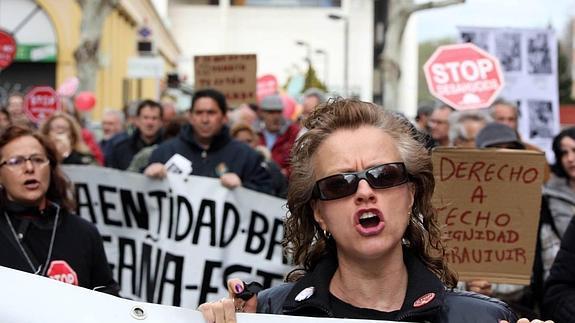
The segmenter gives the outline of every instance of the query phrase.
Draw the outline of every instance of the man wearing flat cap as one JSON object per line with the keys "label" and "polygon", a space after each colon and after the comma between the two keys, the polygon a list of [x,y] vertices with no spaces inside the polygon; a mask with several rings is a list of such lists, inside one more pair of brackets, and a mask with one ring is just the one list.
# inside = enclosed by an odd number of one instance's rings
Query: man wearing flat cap
{"label": "man wearing flat cap", "polygon": [[284,107],[282,99],[279,95],[274,94],[265,97],[261,100],[260,105],[261,116],[264,122],[263,130],[259,133],[260,143],[268,148],[272,154],[272,158],[280,167],[283,174],[289,178],[290,168],[290,153],[299,131],[299,126],[286,120],[282,114]]}

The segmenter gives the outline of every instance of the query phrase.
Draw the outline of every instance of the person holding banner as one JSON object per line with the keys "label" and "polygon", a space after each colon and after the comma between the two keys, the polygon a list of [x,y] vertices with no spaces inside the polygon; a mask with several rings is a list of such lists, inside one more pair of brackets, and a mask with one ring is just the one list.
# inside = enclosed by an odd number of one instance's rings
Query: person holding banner
{"label": "person holding banner", "polygon": [[240,186],[266,193],[271,193],[271,178],[269,172],[262,166],[264,159],[250,147],[232,138],[227,124],[227,104],[225,96],[219,91],[212,89],[206,89],[195,92],[189,112],[189,124],[182,127],[178,136],[160,144],[150,157],[150,163],[144,171],[145,175],[154,178],[164,178],[168,171],[164,164],[172,158],[175,154],[179,154],[190,161],[192,172],[188,175],[204,176],[218,178],[223,186],[232,189]]}
{"label": "person holding banner", "polygon": [[446,264],[437,216],[431,204],[435,183],[430,155],[418,137],[415,129],[406,119],[373,104],[351,99],[339,99],[319,106],[304,123],[308,131],[295,143],[293,155],[293,171],[289,188],[287,204],[289,211],[285,224],[284,248],[299,268],[288,274],[287,283],[264,291],[246,301],[244,290],[250,288],[235,278],[227,282],[231,297],[220,302],[202,304],[200,308],[207,322],[235,322],[234,311],[325,317],[421,322],[514,322],[518,319],[505,303],[476,293],[455,290],[457,277]]}
{"label": "person holding banner", "polygon": [[70,184],[59,167],[59,157],[55,147],[47,138],[29,129],[13,125],[0,135],[0,266],[11,268],[47,277],[71,284],[116,295],[119,291],[119,286],[114,280],[104,252],[102,240],[95,226],[80,217],[73,214],[74,206]]}

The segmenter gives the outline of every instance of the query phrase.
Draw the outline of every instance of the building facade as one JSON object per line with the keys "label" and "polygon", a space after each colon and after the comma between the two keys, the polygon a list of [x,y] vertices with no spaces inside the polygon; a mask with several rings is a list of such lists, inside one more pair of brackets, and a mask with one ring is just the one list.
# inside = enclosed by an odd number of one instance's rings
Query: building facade
{"label": "building facade", "polygon": [[[263,0],[167,0],[167,13],[173,33],[181,47],[184,59],[181,65],[180,73],[184,75],[193,83],[193,57],[197,55],[228,54],[256,54],[258,62],[257,75],[274,74],[280,82],[283,86],[289,77],[307,70],[306,59],[310,58],[319,78],[333,92],[343,95],[347,86],[348,95],[360,97],[365,100],[372,100],[373,68],[373,1],[369,0]],[[345,70],[347,66],[347,83]],[[346,45],[348,53],[346,61]],[[346,37],[346,23],[348,32]]]}
{"label": "building facade", "polygon": [[[46,85],[57,88],[76,75],[76,65],[73,54],[79,44],[82,12],[75,0],[0,0],[0,28],[13,34],[18,46],[16,60],[0,73],[0,103],[13,91],[25,93],[34,86]],[[166,73],[176,70],[180,51],[174,39],[160,17],[151,0],[132,1],[122,0],[107,18],[104,23],[100,45],[99,59],[100,67],[98,71],[95,91],[96,105],[91,118],[98,120],[104,108],[121,109],[126,103],[143,98],[159,99],[163,78],[128,78],[128,60],[138,56],[137,42],[140,37],[138,32],[144,25],[149,28],[155,48],[155,54],[161,58]]]}

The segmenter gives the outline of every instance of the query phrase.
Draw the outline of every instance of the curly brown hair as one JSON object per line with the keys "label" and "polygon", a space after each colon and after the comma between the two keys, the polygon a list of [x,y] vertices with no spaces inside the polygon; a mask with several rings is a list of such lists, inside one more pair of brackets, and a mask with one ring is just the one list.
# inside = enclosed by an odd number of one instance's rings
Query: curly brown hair
{"label": "curly brown hair", "polygon": [[[35,138],[41,145],[45,149],[47,158],[50,162],[50,183],[46,193],[46,197],[49,201],[57,203],[64,209],[71,213],[75,211],[75,203],[72,197],[72,185],[59,166],[59,158],[56,149],[51,141],[43,135],[29,128],[18,126],[10,126],[0,137],[0,159],[2,158],[1,153],[3,147],[14,140],[23,137],[29,136]],[[0,189],[0,194],[5,197],[5,191]]]}
{"label": "curly brown hair", "polygon": [[445,247],[440,238],[440,230],[436,213],[432,205],[431,200],[435,185],[431,158],[427,150],[417,137],[416,132],[408,120],[398,114],[386,110],[373,104],[352,99],[335,99],[318,106],[304,122],[304,126],[309,130],[297,141],[292,153],[292,171],[287,199],[288,213],[285,222],[285,237],[283,243],[284,249],[296,265],[307,271],[312,270],[318,262],[320,258],[328,254],[335,255],[335,244],[332,239],[327,239],[314,219],[312,205],[313,201],[312,194],[316,179],[312,159],[318,148],[334,131],[341,129],[356,129],[362,126],[373,126],[380,129],[394,140],[400,153],[401,158],[405,165],[415,192],[410,221],[403,237],[404,244],[416,253],[430,270],[434,273],[449,287],[454,287],[457,283],[457,277],[448,267],[444,259]]}

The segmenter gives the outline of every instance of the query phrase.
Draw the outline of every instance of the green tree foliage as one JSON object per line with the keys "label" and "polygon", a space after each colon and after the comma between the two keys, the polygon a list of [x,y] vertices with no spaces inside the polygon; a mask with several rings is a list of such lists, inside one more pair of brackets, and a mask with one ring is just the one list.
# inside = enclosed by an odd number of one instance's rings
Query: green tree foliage
{"label": "green tree foliage", "polygon": [[305,82],[303,90],[304,91],[310,88],[317,88],[327,92],[327,88],[324,83],[320,81],[315,70],[311,64],[309,64],[308,67],[305,78]]}
{"label": "green tree foliage", "polygon": [[433,53],[439,46],[444,45],[456,43],[455,39],[447,38],[443,38],[441,39],[423,42],[419,43],[418,66],[418,102],[427,101],[432,101],[437,100],[429,93],[424,73],[423,66]]}

